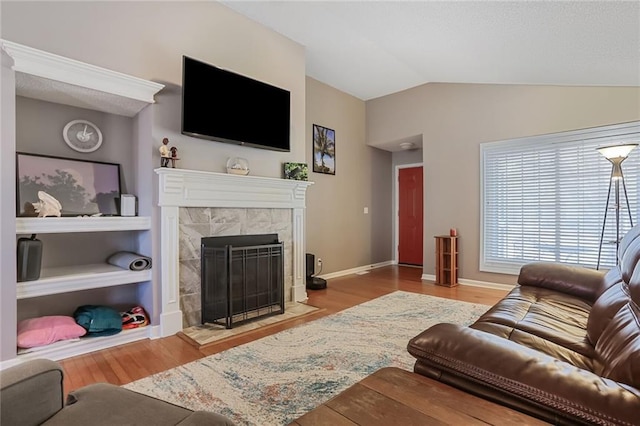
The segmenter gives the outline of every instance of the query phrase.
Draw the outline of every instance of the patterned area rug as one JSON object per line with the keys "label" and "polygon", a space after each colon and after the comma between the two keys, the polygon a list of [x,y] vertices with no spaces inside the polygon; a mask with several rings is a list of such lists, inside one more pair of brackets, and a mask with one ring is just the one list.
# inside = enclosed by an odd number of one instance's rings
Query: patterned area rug
{"label": "patterned area rug", "polygon": [[196,410],[207,410],[224,414],[240,425],[285,425],[382,367],[391,366],[412,370],[414,359],[406,350],[408,340],[435,323],[448,322],[466,325],[471,323],[489,308],[485,305],[475,304],[405,292],[397,291],[338,313],[184,365],[137,381],[124,387]]}

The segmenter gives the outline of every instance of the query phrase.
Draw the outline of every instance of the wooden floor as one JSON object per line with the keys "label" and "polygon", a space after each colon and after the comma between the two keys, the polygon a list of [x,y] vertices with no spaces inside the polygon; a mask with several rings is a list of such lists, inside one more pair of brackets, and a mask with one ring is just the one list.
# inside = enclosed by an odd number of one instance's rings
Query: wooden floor
{"label": "wooden floor", "polygon": [[324,309],[317,313],[253,331],[198,349],[177,336],[173,336],[152,340],[148,339],[59,361],[65,372],[64,387],[67,392],[92,383],[105,382],[122,385],[145,377],[198,359],[334,313],[398,290],[425,294],[470,302],[492,305],[503,297],[507,291],[467,286],[460,286],[453,288],[441,287],[421,280],[422,268],[391,266],[374,270],[367,274],[349,276],[330,280],[327,290],[308,290],[309,299],[308,304]]}
{"label": "wooden floor", "polygon": [[387,426],[391,424],[414,425],[475,425],[479,426],[502,425],[537,426],[549,424],[514,410],[475,396],[435,380],[394,367],[386,367],[378,370],[334,397],[292,422],[289,426],[352,426],[356,425],[377,426]]}

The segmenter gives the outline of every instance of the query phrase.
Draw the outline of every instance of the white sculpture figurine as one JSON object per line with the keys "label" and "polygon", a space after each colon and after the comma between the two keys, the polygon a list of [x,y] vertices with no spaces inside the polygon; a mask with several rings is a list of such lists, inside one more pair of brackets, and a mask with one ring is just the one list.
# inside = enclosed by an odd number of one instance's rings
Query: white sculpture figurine
{"label": "white sculpture figurine", "polygon": [[60,203],[57,199],[43,191],[38,191],[38,197],[40,200],[39,202],[31,203],[38,214],[38,217],[55,216],[60,217],[62,207]]}

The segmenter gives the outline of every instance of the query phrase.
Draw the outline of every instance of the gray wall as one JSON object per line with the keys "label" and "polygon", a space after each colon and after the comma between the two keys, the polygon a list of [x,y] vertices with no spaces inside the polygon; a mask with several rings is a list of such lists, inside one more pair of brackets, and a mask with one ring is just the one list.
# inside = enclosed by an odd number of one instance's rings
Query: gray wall
{"label": "gray wall", "polygon": [[[217,2],[188,1],[160,2],[71,2],[55,1],[27,2],[1,1],[0,6],[0,37],[45,51],[164,84],[165,88],[156,97],[156,104],[146,108],[135,120],[101,116],[93,111],[84,117],[92,121],[113,120],[114,123],[98,122],[106,132],[104,146],[89,157],[71,151],[62,141],[59,127],[82,111],[62,107],[46,112],[42,120],[21,121],[20,137],[22,149],[41,153],[119,162],[123,164],[125,184],[137,181],[140,215],[152,216],[153,232],[143,238],[152,241],[152,253],[143,248],[144,253],[160,259],[155,175],[151,169],[159,165],[158,147],[165,136],[180,150],[180,168],[224,172],[227,158],[237,156],[249,159],[252,176],[281,177],[283,162],[311,162],[311,125],[315,122],[335,128],[338,135],[338,171],[336,177],[320,176],[309,191],[307,230],[310,234],[307,251],[314,252],[325,259],[325,272],[348,269],[391,259],[390,154],[365,146],[365,115],[363,102],[328,87],[308,92],[319,97],[308,106],[304,47],[240,15]],[[291,91],[291,153],[281,153],[191,138],[180,134],[180,107],[182,68],[182,55],[187,55]],[[158,273],[154,268],[153,285],[137,286],[144,300],[151,300],[153,321],[157,322],[160,301]],[[43,106],[20,98],[18,108],[35,111]],[[15,225],[7,220],[2,206],[3,228],[13,238]],[[2,298],[10,301],[2,310],[12,316],[16,308],[11,298]],[[33,312],[29,302],[24,302],[20,313]],[[3,261],[3,265],[16,263],[14,254]],[[111,239],[104,242],[109,248],[120,241]],[[310,107],[314,112],[308,120],[304,111]],[[2,335],[13,335],[14,331],[10,326]],[[129,145],[134,138],[139,143],[132,149]],[[361,210],[369,206],[370,214],[365,216]],[[130,164],[145,164],[133,171]],[[7,182],[13,183],[13,175],[10,171]],[[86,243],[80,236],[79,250]],[[16,345],[9,342],[9,354]],[[55,259],[47,258],[46,263],[55,263]],[[143,161],[127,158],[133,150],[133,157]]]}
{"label": "gray wall", "polygon": [[[134,119],[117,124],[121,117],[106,117],[115,124],[102,123],[104,129],[111,129],[109,139],[91,158],[123,163],[126,185],[137,188],[141,215],[152,216],[153,232],[146,233],[138,243],[142,253],[160,259],[157,210],[156,177],[151,168],[159,166],[158,149],[164,136],[178,147],[181,159],[178,167],[209,171],[224,171],[227,159],[232,156],[246,157],[250,162],[252,175],[280,177],[283,161],[305,161],[305,74],[304,47],[232,11],[220,3],[195,1],[157,2],[13,2],[1,1],[0,6],[0,38],[15,42],[73,59],[165,84],[166,88],[156,98],[156,104],[146,108]],[[291,91],[291,153],[279,153],[196,139],[180,135],[180,87],[182,75],[182,55],[187,55]],[[19,301],[19,313],[16,313],[15,290],[2,290],[2,318],[13,318],[2,322],[1,360],[15,356],[15,317],[34,316],[48,309],[60,313],[81,302],[118,303],[129,300],[143,300],[157,325],[160,302],[158,268],[154,268],[154,282],[135,286],[119,286],[117,291],[102,290],[48,298],[51,306],[33,300]],[[59,134],[66,120],[77,112],[62,107],[21,125],[22,149],[68,156],[78,155],[67,148]],[[1,170],[3,181],[14,185],[12,133],[14,118],[2,114],[3,158]],[[9,202],[1,205],[3,237],[15,238],[14,204],[12,195]],[[5,83],[3,74],[2,101],[13,102],[15,98],[7,88],[16,86],[13,81]],[[15,253],[1,257],[3,270],[15,269]],[[93,245],[91,238],[78,237],[77,250]],[[121,243],[108,236],[104,246]],[[99,250],[92,250],[82,256],[98,256]],[[100,115],[91,115],[88,119],[99,121]],[[19,100],[21,110],[29,101]],[[46,263],[56,262],[54,258],[46,258]],[[133,170],[132,164],[143,165]],[[131,148],[131,140],[139,141]],[[3,196],[11,192],[3,190]]]}
{"label": "gray wall", "polygon": [[[365,105],[363,101],[339,91],[307,76],[307,92],[306,115],[307,124],[306,161],[310,166],[309,179],[315,183],[307,190],[307,250],[323,260],[323,274],[391,260],[391,153],[367,146],[365,142]],[[336,175],[331,175],[312,172],[312,124],[316,124],[336,130]],[[370,211],[364,215],[365,206]]]}
{"label": "gray wall", "polygon": [[[158,151],[162,138],[168,137],[171,145],[179,147],[181,168],[223,172],[228,158],[234,156],[248,158],[252,174],[258,176],[281,177],[283,161],[305,161],[305,74],[304,47],[246,18],[217,2],[184,1],[164,2],[70,2],[1,2],[1,36],[5,39],[95,65],[165,84],[166,88],[156,98],[153,135],[154,145],[147,154],[159,158]],[[282,153],[195,139],[180,134],[180,104],[183,54],[283,88],[291,91],[291,153]]]}
{"label": "gray wall", "polygon": [[460,278],[512,284],[516,281],[514,276],[479,272],[480,200],[479,143],[579,129],[640,119],[640,88],[580,87],[460,84],[427,84],[409,90],[372,100],[367,102],[367,134],[371,143],[398,140],[411,135],[423,134],[424,188],[424,274],[434,274],[434,258],[433,235],[447,233],[449,228],[457,227],[460,238]]}
{"label": "gray wall", "polygon": [[[121,165],[121,180],[123,193],[127,193],[128,189],[133,187],[133,179],[134,173],[130,147],[132,143],[132,119],[105,113],[21,97],[16,97],[16,131],[17,135],[16,150],[23,152],[85,160],[117,163]],[[91,153],[80,153],[69,147],[63,140],[63,128],[70,120],[83,119],[96,124],[100,129],[103,135],[103,143],[99,149]]]}

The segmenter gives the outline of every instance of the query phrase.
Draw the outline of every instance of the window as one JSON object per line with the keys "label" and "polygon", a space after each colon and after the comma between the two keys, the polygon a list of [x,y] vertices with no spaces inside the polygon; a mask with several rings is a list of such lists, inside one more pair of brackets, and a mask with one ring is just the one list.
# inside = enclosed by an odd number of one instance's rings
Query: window
{"label": "window", "polygon": [[[523,264],[534,261],[556,261],[595,268],[597,263],[612,166],[596,149],[603,146],[640,141],[640,122],[629,123],[527,138],[481,144],[481,224],[480,271],[517,274]],[[634,224],[638,223],[640,191],[640,148],[636,148],[622,164],[627,195]],[[612,185],[600,262],[600,269],[607,269],[615,265],[615,186]],[[630,229],[630,219],[625,200],[623,184],[620,184],[620,231],[622,235]]]}

